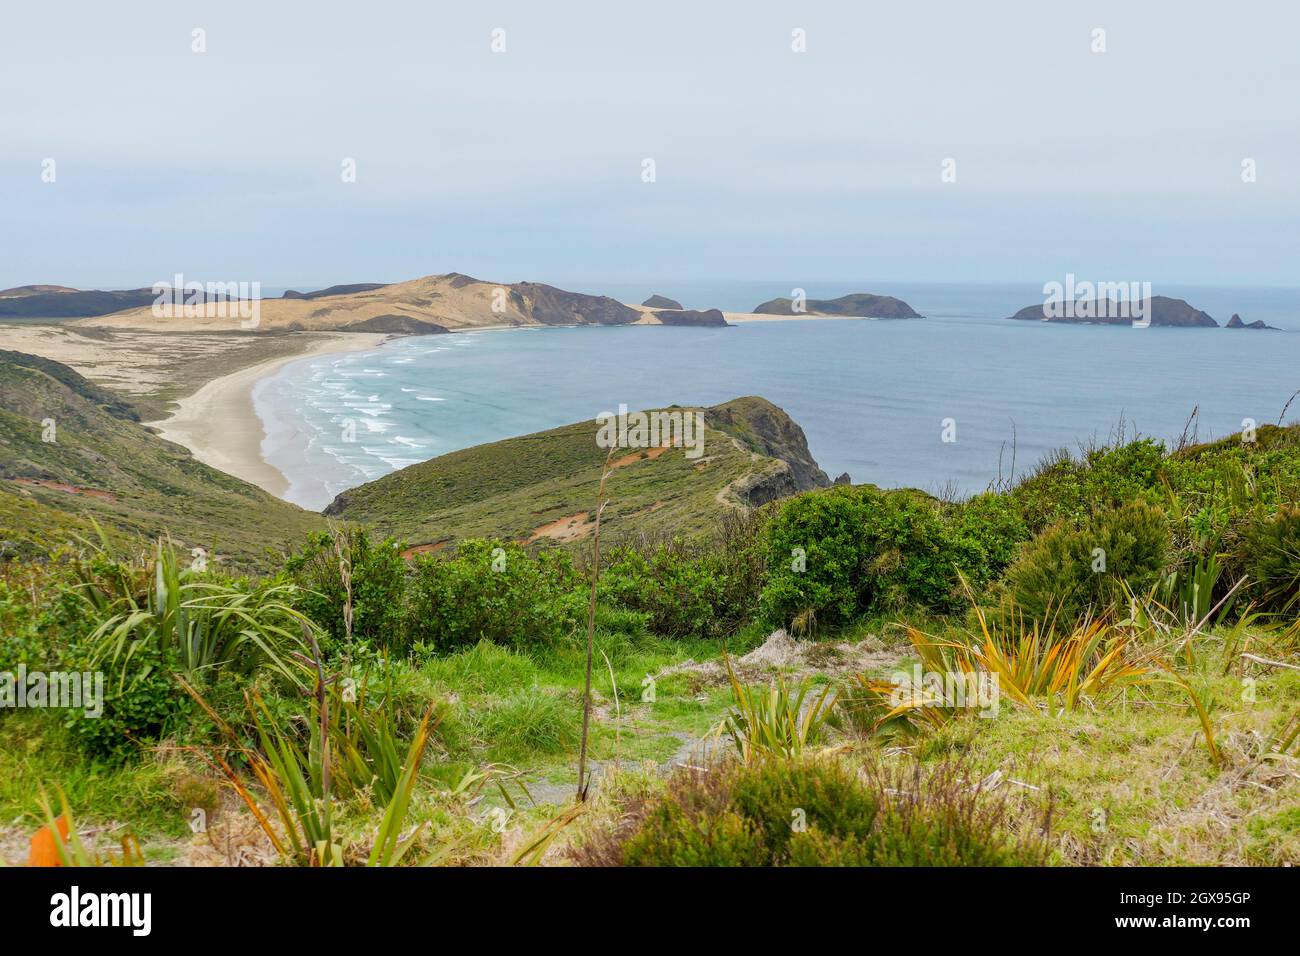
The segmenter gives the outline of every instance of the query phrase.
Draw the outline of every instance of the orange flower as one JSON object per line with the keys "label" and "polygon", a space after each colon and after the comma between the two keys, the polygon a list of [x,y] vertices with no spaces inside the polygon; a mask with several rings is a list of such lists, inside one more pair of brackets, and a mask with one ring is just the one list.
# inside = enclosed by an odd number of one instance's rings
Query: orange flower
{"label": "orange flower", "polygon": [[[59,842],[48,825],[40,828],[34,835],[31,841],[27,866],[36,867],[57,867],[63,865],[59,852]],[[55,820],[62,842],[66,845],[69,832],[66,816],[61,815]]]}

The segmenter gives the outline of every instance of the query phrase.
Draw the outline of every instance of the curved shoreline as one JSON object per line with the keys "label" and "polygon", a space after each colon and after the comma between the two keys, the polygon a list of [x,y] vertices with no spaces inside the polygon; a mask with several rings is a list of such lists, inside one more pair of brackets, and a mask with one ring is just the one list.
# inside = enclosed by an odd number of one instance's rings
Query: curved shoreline
{"label": "curved shoreline", "polygon": [[[167,418],[147,423],[165,439],[184,446],[201,462],[257,486],[283,500],[292,484],[283,472],[265,458],[262,445],[268,436],[266,425],[256,407],[252,393],[259,382],[275,374],[288,363],[318,355],[371,350],[396,337],[390,333],[366,332],[311,332],[314,341],[301,352],[256,363],[207,382],[196,391],[176,402],[177,407]],[[844,319],[840,316],[790,316],[725,313],[728,322],[787,321],[817,318]],[[451,332],[511,330],[530,326],[501,325],[460,328]]]}
{"label": "curved shoreline", "polygon": [[[259,382],[271,377],[289,363],[319,355],[371,350],[398,336],[376,332],[311,332],[314,341],[295,355],[275,357],[208,381],[197,390],[176,402],[176,408],[167,418],[145,423],[163,438],[185,447],[201,462],[254,485],[285,501],[292,484],[284,472],[267,460],[262,447],[268,436],[266,423],[258,412],[253,393]],[[747,313],[723,313],[730,323],[795,321],[815,319],[841,320],[859,317],[808,315],[789,316]],[[458,328],[451,333],[549,327],[502,325]]]}
{"label": "curved shoreline", "polygon": [[266,461],[262,452],[262,444],[266,436],[265,426],[254,405],[253,391],[257,383],[292,362],[322,354],[368,350],[377,347],[391,337],[388,333],[314,333],[313,338],[323,335],[298,354],[269,359],[207,382],[195,392],[177,402],[177,407],[167,419],[147,423],[165,439],[184,446],[201,462],[259,487],[277,497],[283,497],[289,488],[289,481],[281,471]]}

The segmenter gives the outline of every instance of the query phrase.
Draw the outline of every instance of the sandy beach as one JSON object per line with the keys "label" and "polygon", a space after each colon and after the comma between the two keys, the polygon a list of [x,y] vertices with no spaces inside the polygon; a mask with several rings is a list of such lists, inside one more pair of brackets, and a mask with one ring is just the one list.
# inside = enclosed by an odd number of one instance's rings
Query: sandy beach
{"label": "sandy beach", "polygon": [[258,486],[281,498],[290,486],[280,471],[265,461],[262,455],[262,443],[266,436],[264,426],[254,407],[253,390],[258,381],[271,375],[290,362],[320,354],[365,350],[377,347],[391,337],[384,333],[339,333],[315,343],[297,355],[277,357],[239,370],[208,382],[191,395],[178,401],[177,409],[166,419],[150,423],[164,438],[187,447],[199,461]]}
{"label": "sandy beach", "polygon": [[723,312],[724,317],[728,323],[737,324],[760,322],[779,322],[821,320],[841,320],[880,321],[876,318],[861,316],[831,315],[804,313],[794,315],[776,314]]}
{"label": "sandy beach", "polygon": [[[762,322],[779,322],[821,320],[843,320],[852,319],[866,321],[876,321],[872,317],[837,315],[827,315],[810,313],[788,314],[777,314],[742,312],[735,312],[720,310],[727,324],[738,324]],[[633,323],[637,325],[658,325],[662,324],[654,313],[665,310],[654,309],[634,303],[624,303],[625,305],[642,313],[642,318]]]}

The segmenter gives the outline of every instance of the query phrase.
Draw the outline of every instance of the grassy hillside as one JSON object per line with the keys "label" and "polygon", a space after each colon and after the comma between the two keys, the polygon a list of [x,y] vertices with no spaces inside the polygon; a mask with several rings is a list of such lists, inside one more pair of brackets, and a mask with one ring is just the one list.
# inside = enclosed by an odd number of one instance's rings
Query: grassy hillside
{"label": "grassy hillside", "polygon": [[[404,469],[339,495],[325,514],[366,523],[417,546],[431,546],[466,537],[499,536],[524,541],[546,538],[563,541],[585,538],[593,526],[599,483],[608,452],[596,444],[597,425],[589,421],[455,452]],[[802,431],[783,411],[762,398],[746,397],[704,410],[706,430],[703,455],[691,460],[682,448],[616,450],[606,489],[607,507],[603,521],[610,530],[690,532],[704,530],[721,512],[829,483],[810,457]]]}
{"label": "grassy hillside", "polygon": [[323,525],[320,517],[283,502],[257,488],[196,461],[184,448],[160,439],[140,423],[138,410],[121,398],[94,385],[64,365],[24,353],[0,352],[0,539],[50,546],[67,541],[72,531],[87,532],[91,515],[117,538],[152,537],[167,531],[186,547],[203,547],[242,566],[259,566],[266,548],[278,548]]}

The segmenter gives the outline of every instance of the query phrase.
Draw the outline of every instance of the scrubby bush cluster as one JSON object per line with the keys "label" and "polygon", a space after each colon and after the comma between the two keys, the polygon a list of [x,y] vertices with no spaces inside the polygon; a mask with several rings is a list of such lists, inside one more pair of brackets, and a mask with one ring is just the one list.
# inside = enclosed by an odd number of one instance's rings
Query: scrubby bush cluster
{"label": "scrubby bush cluster", "polygon": [[[705,534],[609,541],[600,567],[598,601],[603,614],[627,614],[652,634],[669,639],[725,639],[750,625],[836,628],[866,615],[920,609],[937,615],[1010,605],[1023,618],[1068,627],[1142,595],[1176,608],[1209,609],[1236,584],[1235,604],[1273,613],[1294,611],[1300,591],[1300,465],[1295,430],[1264,427],[1253,444],[1231,439],[1170,454],[1149,440],[1054,457],[1012,489],[953,503],[913,491],[844,486],[803,494],[730,518]],[[14,569],[38,567],[9,561],[0,607],[0,665],[79,669],[107,662],[115,675],[104,719],[68,723],[92,753],[120,754],[194,719],[191,704],[176,694],[169,674],[177,671],[220,695],[223,683],[268,663],[284,679],[287,655],[303,653],[298,631],[309,623],[324,657],[358,663],[444,654],[484,642],[524,650],[576,644],[588,600],[590,570],[583,550],[533,550],[505,541],[468,540],[439,551],[404,556],[402,543],[353,528],[315,535],[284,559],[281,572],[265,580],[230,579],[215,571],[179,567],[167,550],[126,562],[100,548],[48,562],[40,590],[18,582]]]}
{"label": "scrubby bush cluster", "polygon": [[633,540],[616,545],[603,563],[599,580],[600,598],[606,604],[645,614],[651,633],[672,637],[723,638],[754,618],[765,573],[763,542],[765,515],[733,515],[722,521],[711,539],[693,540],[678,537],[665,540]]}
{"label": "scrubby bush cluster", "polygon": [[1047,861],[1046,818],[1017,829],[1007,803],[989,798],[964,778],[957,764],[942,764],[935,770],[903,772],[874,768],[863,773],[841,760],[803,759],[720,765],[706,770],[685,769],[669,780],[663,792],[635,803],[616,827],[592,831],[571,853],[577,863],[607,866],[987,866],[1042,865]]}
{"label": "scrubby bush cluster", "polygon": [[1090,610],[1099,611],[1125,601],[1126,588],[1145,594],[1163,578],[1170,555],[1169,519],[1160,508],[1138,501],[1103,511],[1077,522],[1065,520],[1048,528],[1026,544],[1019,558],[1006,570],[1006,590],[1012,602],[1024,613],[1038,620],[1059,616],[1073,622]]}
{"label": "scrubby bush cluster", "polygon": [[1214,606],[1234,588],[1236,603],[1276,611],[1293,608],[1300,585],[1300,521],[1295,502],[1300,499],[1300,438],[1295,430],[1267,426],[1249,443],[1234,438],[1169,454],[1150,439],[1090,450],[1078,458],[1063,453],[1052,456],[1031,476],[1006,492],[984,494],[962,502],[943,502],[917,492],[846,486],[803,495],[776,506],[766,532],[767,574],[760,597],[761,616],[768,625],[788,625],[805,619],[836,626],[870,613],[913,607],[947,614],[969,606],[971,599],[988,606],[1015,605],[1019,614],[1066,624],[1125,605],[1133,596],[1165,598],[1189,589],[1192,579],[1209,587],[1197,606]]}
{"label": "scrubby bush cluster", "polygon": [[777,511],[767,531],[769,576],[760,598],[765,621],[780,625],[811,609],[819,624],[844,624],[870,611],[894,611],[910,604],[942,611],[952,611],[963,605],[961,578],[979,588],[991,581],[1006,564],[1024,533],[1020,517],[995,496],[981,496],[964,505],[947,505],[918,492],[844,486],[791,499]]}

